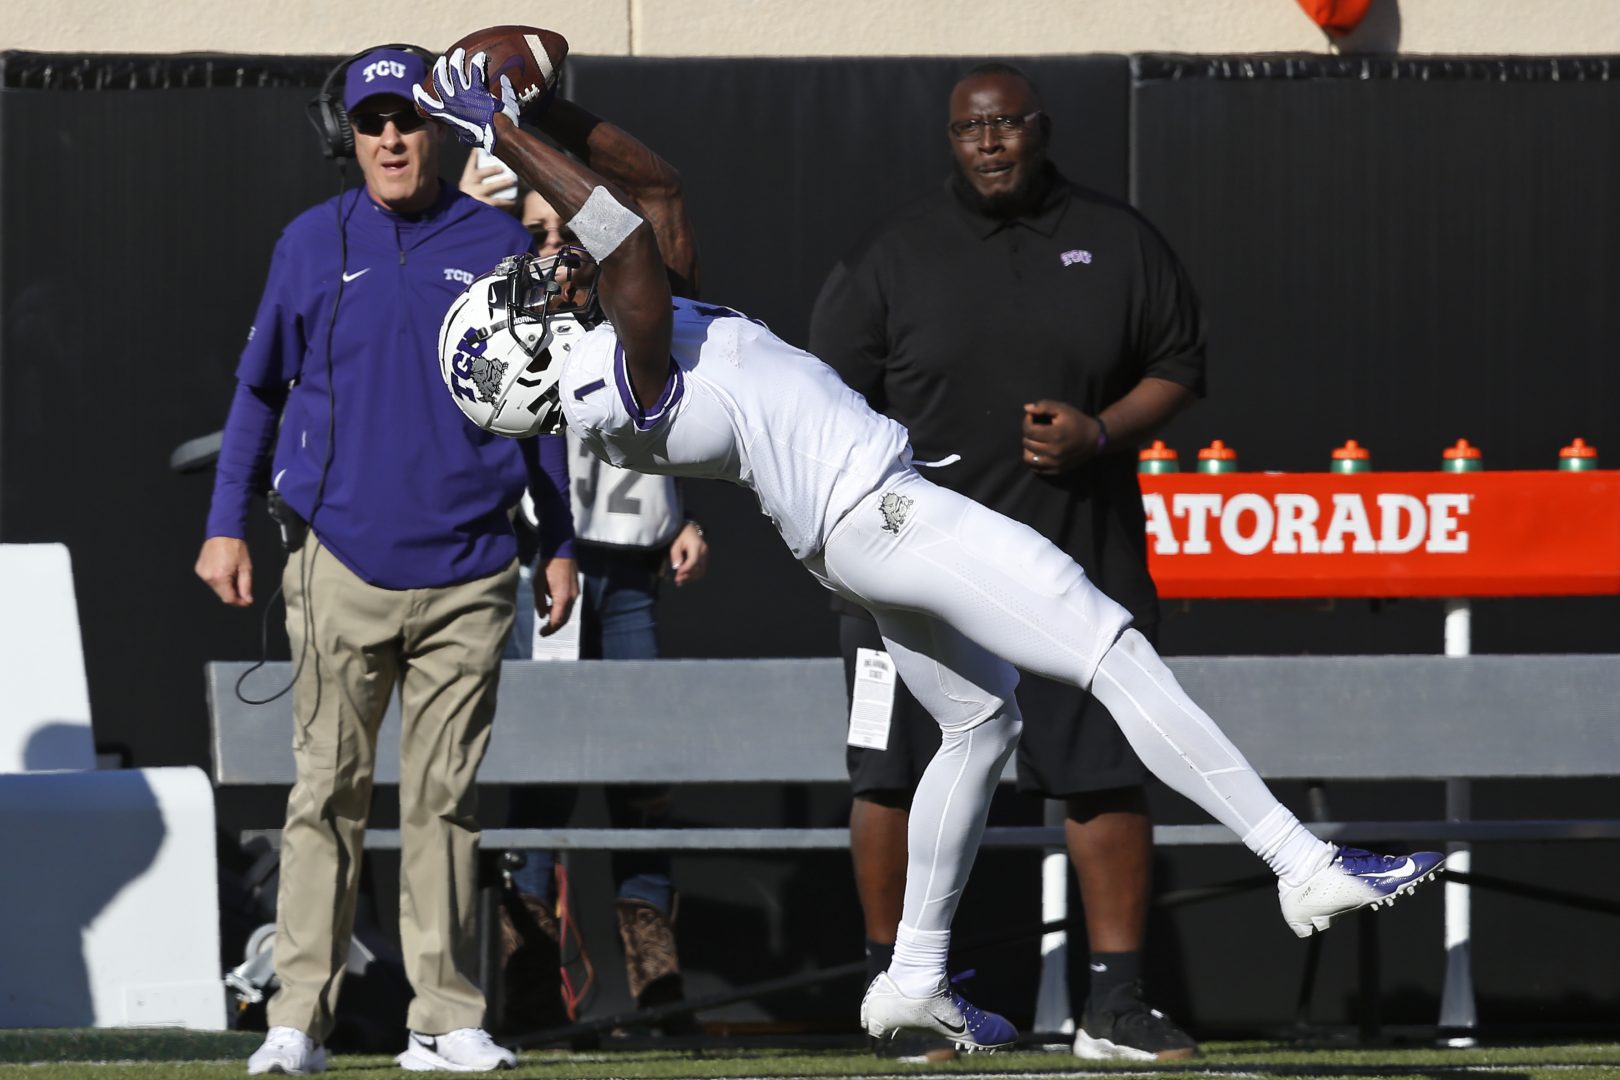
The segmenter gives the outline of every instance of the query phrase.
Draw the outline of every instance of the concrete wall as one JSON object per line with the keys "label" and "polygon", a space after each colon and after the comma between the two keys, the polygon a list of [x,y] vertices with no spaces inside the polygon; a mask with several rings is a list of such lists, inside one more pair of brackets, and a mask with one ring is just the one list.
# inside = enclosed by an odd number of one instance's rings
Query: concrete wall
{"label": "concrete wall", "polygon": [[[833,0],[810,4],[784,0],[594,0],[553,12],[532,4],[501,13],[507,18],[537,20],[567,35],[575,52],[606,56],[965,55],[1167,51],[1193,52],[1348,51],[1427,53],[1620,53],[1620,4],[1613,0],[1379,0],[1358,32],[1332,45],[1293,0],[1026,0],[996,3],[968,0]],[[389,38],[442,47],[472,27],[476,17],[450,6],[357,0],[290,0],[264,5],[237,0],[56,0],[0,0],[0,49],[76,52],[224,52],[310,54],[349,52]]]}

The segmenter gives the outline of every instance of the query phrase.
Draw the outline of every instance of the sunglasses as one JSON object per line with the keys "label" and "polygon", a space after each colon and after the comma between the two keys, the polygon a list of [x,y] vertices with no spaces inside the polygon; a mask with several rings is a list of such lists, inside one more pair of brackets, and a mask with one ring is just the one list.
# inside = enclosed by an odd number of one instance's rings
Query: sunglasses
{"label": "sunglasses", "polygon": [[351,114],[350,119],[354,130],[366,136],[373,137],[382,135],[388,123],[392,122],[400,134],[407,134],[423,128],[428,120],[413,110],[402,110],[395,112],[366,112]]}

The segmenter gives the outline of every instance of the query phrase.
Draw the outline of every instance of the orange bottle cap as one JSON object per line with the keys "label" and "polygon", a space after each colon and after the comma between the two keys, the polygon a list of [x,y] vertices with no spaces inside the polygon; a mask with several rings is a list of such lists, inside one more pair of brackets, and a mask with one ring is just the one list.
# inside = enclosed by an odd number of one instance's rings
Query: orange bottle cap
{"label": "orange bottle cap", "polygon": [[1168,447],[1162,439],[1155,439],[1152,444],[1140,451],[1139,460],[1176,460],[1179,456],[1173,448]]}
{"label": "orange bottle cap", "polygon": [[1370,459],[1370,451],[1363,447],[1354,439],[1349,439],[1344,445],[1334,450],[1331,455],[1333,460],[1353,460]]}
{"label": "orange bottle cap", "polygon": [[1560,458],[1594,458],[1598,456],[1598,452],[1595,447],[1585,442],[1584,438],[1576,437],[1571,444],[1561,449]]}
{"label": "orange bottle cap", "polygon": [[1443,460],[1472,459],[1478,459],[1482,457],[1481,452],[1478,448],[1472,445],[1464,438],[1459,438],[1456,444],[1444,450],[1443,455]]}
{"label": "orange bottle cap", "polygon": [[1237,454],[1235,450],[1225,444],[1222,440],[1217,438],[1207,447],[1198,451],[1199,460],[1236,460]]}

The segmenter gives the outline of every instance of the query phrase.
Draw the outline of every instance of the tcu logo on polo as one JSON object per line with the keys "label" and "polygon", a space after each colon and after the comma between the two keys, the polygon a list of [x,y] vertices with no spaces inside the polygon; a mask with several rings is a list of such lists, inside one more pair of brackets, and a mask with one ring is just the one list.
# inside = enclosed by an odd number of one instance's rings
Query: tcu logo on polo
{"label": "tcu logo on polo", "polygon": [[465,270],[454,268],[444,268],[443,272],[446,280],[456,281],[465,285],[472,284],[474,277],[472,273]]}
{"label": "tcu logo on polo", "polygon": [[393,60],[378,60],[366,66],[363,71],[365,81],[369,83],[380,77],[390,77],[396,79],[403,79],[406,74],[406,67],[402,62]]}
{"label": "tcu logo on polo", "polygon": [[1077,264],[1090,264],[1093,260],[1093,255],[1089,250],[1081,249],[1072,249],[1062,253],[1060,257],[1063,266],[1069,266]]}

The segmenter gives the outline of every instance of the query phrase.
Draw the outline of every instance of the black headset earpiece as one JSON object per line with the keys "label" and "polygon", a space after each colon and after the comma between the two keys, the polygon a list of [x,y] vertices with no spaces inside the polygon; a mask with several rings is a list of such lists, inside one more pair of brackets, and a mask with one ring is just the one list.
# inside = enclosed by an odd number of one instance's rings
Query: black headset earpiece
{"label": "black headset earpiece", "polygon": [[337,86],[351,63],[379,49],[391,49],[410,52],[418,56],[430,67],[436,58],[435,54],[419,46],[406,43],[390,43],[371,46],[344,59],[327,74],[317,95],[307,106],[307,114],[320,142],[324,158],[332,159],[354,158],[355,154],[352,126]]}

